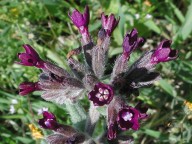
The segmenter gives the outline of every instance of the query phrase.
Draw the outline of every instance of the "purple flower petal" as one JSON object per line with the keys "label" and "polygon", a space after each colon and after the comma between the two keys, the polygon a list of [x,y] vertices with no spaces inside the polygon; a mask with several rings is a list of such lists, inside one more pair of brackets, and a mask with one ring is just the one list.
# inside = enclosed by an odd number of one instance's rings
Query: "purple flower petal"
{"label": "purple flower petal", "polygon": [[114,15],[114,14],[109,15],[111,16],[105,15],[103,12],[101,15],[101,21],[103,29],[105,29],[106,32],[108,36],[111,36],[112,33],[117,26],[119,22],[120,18],[120,16],[117,20]]}
{"label": "purple flower petal", "polygon": [[177,50],[173,50],[170,48],[171,44],[171,41],[169,40],[163,40],[157,47],[156,49],[151,57],[151,62],[152,64],[156,64],[161,62],[165,62],[176,59],[178,56],[178,52]]}
{"label": "purple flower petal", "polygon": [[42,128],[47,129],[55,130],[61,125],[57,123],[56,118],[54,114],[47,111],[44,111],[43,113],[43,117],[41,120],[40,118],[38,122],[39,124]]}
{"label": "purple flower petal", "polygon": [[47,111],[44,111],[43,113],[43,117],[46,119],[52,119],[56,120],[55,115],[54,114]]}
{"label": "purple flower petal", "polygon": [[139,116],[139,111],[134,108],[130,107],[125,107],[121,109],[118,114],[117,121],[119,125],[119,127],[123,130],[129,130],[127,129],[132,128],[134,130],[138,130],[139,128],[139,122],[138,124]]}
{"label": "purple flower petal", "polygon": [[130,33],[130,34],[128,33],[125,35],[122,46],[123,46],[123,53],[127,59],[127,57],[129,57],[133,50],[134,50],[140,45],[144,42],[144,39],[140,37],[138,37],[138,33],[137,29],[134,28]]}
{"label": "purple flower petal", "polygon": [[84,14],[82,14],[76,9],[73,11],[71,15],[70,14],[69,12],[68,14],[69,16],[74,25],[78,28],[83,27],[81,26],[87,27],[89,23],[89,10],[88,6],[86,6],[84,12]]}
{"label": "purple flower petal", "polygon": [[39,83],[38,82],[32,83],[34,82],[24,82],[20,84],[19,87],[19,95],[26,95],[30,93],[35,91],[40,90]]}
{"label": "purple flower petal", "polygon": [[23,46],[25,50],[25,53],[18,53],[18,58],[22,61],[20,62],[16,62],[19,64],[27,66],[34,66],[40,68],[44,68],[44,61],[40,58],[38,54],[30,45],[27,44],[23,45]]}

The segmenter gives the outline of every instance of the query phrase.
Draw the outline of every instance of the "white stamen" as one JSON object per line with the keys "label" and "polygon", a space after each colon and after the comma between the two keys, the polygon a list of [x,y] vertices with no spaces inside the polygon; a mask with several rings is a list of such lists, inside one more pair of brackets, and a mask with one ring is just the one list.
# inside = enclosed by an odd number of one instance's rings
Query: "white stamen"
{"label": "white stamen", "polygon": [[103,97],[106,101],[108,99],[108,95],[103,95]]}
{"label": "white stamen", "polygon": [[105,96],[106,95],[110,94],[109,93],[109,92],[106,88],[104,91]]}
{"label": "white stamen", "polygon": [[99,88],[99,91],[102,95],[104,91],[102,88]]}
{"label": "white stamen", "polygon": [[96,95],[97,98],[100,98],[102,96],[100,95],[102,94],[98,93]]}
{"label": "white stamen", "polygon": [[126,121],[130,121],[132,118],[133,114],[128,112],[127,112],[121,117]]}

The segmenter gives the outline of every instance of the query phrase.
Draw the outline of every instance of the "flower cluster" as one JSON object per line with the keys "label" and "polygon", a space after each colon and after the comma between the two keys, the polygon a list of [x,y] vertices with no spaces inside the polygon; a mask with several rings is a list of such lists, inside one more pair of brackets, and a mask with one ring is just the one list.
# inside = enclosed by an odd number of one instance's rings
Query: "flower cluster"
{"label": "flower cluster", "polygon": [[[107,124],[108,129],[107,134],[108,140],[121,139],[120,132],[131,129],[134,130],[138,130],[140,126],[140,120],[147,118],[147,106],[139,102],[134,108],[127,102],[128,96],[139,94],[138,88],[148,86],[160,79],[160,74],[154,71],[156,65],[161,62],[165,62],[176,59],[178,55],[177,50],[171,50],[171,40],[164,40],[158,45],[156,49],[148,51],[145,53],[128,68],[128,61],[133,51],[143,44],[144,40],[143,38],[138,36],[138,32],[136,28],[133,29],[124,36],[122,45],[123,53],[117,57],[108,83],[104,82],[107,55],[112,34],[119,22],[120,18],[116,19],[113,13],[109,17],[103,13],[101,15],[101,20],[102,28],[99,30],[96,44],[91,37],[88,29],[89,19],[89,8],[86,6],[83,14],[76,10],[73,11],[69,16],[73,24],[78,28],[82,38],[81,42],[82,46],[69,52],[67,56],[68,64],[72,72],[70,72],[47,61],[42,60],[35,50],[30,46],[26,44],[24,45],[25,53],[19,53],[18,58],[22,61],[17,63],[19,64],[27,66],[34,66],[43,70],[39,77],[39,81],[34,83],[30,82],[25,82],[19,85],[19,95],[25,95],[35,91],[43,91],[42,98],[48,101],[55,102],[59,104],[64,104],[67,100],[75,103],[80,100],[85,93],[87,93],[88,98],[95,107],[106,106]],[[70,126],[64,126],[58,123],[54,114],[44,111],[43,113],[43,118],[39,120],[39,125],[43,128],[52,130],[58,133],[47,137],[47,141],[61,142],[62,140],[66,143],[70,141],[83,141],[90,138],[90,133],[84,134],[78,132]],[[73,55],[77,55],[82,52],[85,59],[85,63],[81,63],[73,58]]]}

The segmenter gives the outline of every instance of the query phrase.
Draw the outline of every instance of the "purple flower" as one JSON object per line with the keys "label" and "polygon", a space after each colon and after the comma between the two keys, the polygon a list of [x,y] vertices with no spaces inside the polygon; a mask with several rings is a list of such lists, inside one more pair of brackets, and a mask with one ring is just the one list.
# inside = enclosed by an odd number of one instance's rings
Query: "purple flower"
{"label": "purple flower", "polygon": [[74,25],[78,28],[82,36],[84,43],[87,44],[90,42],[90,36],[88,31],[89,17],[89,8],[90,7],[86,6],[83,14],[82,14],[76,9],[73,11],[71,15],[70,14],[69,12],[68,14],[69,16]]}
{"label": "purple flower", "polygon": [[39,83],[38,82],[32,83],[34,82],[24,82],[20,84],[19,87],[19,95],[26,95],[30,93],[35,91],[40,90]]}
{"label": "purple flower", "polygon": [[88,94],[89,100],[93,101],[94,105],[97,106],[103,106],[105,104],[109,104],[113,98],[114,92],[113,93],[113,88],[109,85],[108,85],[100,82],[96,84],[94,88],[94,90],[93,90]]}
{"label": "purple flower", "polygon": [[46,129],[57,130],[55,129],[59,128],[60,125],[57,123],[56,118],[54,114],[47,111],[44,111],[43,114],[43,118],[38,121],[39,125],[43,128]]}
{"label": "purple flower", "polygon": [[171,46],[171,41],[169,40],[163,40],[158,46],[151,57],[151,63],[156,64],[160,62],[165,62],[176,59],[178,56],[178,52],[177,50],[173,50],[169,47]]}
{"label": "purple flower", "polygon": [[114,29],[115,29],[119,22],[120,18],[120,16],[117,20],[114,15],[114,14],[109,15],[111,16],[106,15],[103,13],[102,12],[101,17],[102,27],[104,28],[108,36],[111,36],[112,33]]}
{"label": "purple flower", "polygon": [[144,39],[140,37],[138,37],[138,33],[137,29],[134,28],[130,33],[130,34],[128,33],[125,35],[122,46],[123,46],[123,53],[126,58],[128,58],[132,52],[134,50],[142,43],[144,42]]}
{"label": "purple flower", "polygon": [[44,68],[44,61],[40,58],[38,54],[30,45],[27,44],[23,45],[23,46],[25,50],[25,53],[18,53],[18,58],[22,61],[20,62],[16,62],[19,64],[27,66],[34,66],[40,68]]}
{"label": "purple flower", "polygon": [[74,25],[78,28],[83,27],[81,26],[88,27],[89,21],[89,8],[90,7],[86,6],[83,14],[82,14],[76,9],[73,11],[71,15],[70,14],[69,12],[68,14],[69,16]]}
{"label": "purple flower", "polygon": [[140,116],[140,114],[138,110],[132,107],[127,107],[129,106],[122,108],[119,112],[117,117],[117,121],[119,125],[119,127],[123,130],[129,130],[127,129],[132,128],[134,130],[138,130],[139,128],[139,121],[138,123]]}

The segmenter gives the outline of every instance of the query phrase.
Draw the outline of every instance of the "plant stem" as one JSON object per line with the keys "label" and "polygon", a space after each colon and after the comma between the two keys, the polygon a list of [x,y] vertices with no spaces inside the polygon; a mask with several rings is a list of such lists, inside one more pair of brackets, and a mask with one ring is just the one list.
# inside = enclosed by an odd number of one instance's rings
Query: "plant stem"
{"label": "plant stem", "polygon": [[94,132],[95,126],[98,120],[99,120],[100,114],[97,110],[95,106],[91,103],[89,110],[89,114],[87,118],[85,130],[91,137],[93,133]]}

